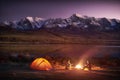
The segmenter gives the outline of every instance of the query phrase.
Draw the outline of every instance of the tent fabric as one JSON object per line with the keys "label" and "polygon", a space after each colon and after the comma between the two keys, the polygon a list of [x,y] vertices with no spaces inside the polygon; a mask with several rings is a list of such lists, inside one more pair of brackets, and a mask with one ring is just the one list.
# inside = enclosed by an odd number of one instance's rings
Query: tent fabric
{"label": "tent fabric", "polygon": [[44,58],[38,58],[36,59],[32,62],[30,66],[32,69],[39,70],[48,70],[52,69],[52,67],[49,61]]}

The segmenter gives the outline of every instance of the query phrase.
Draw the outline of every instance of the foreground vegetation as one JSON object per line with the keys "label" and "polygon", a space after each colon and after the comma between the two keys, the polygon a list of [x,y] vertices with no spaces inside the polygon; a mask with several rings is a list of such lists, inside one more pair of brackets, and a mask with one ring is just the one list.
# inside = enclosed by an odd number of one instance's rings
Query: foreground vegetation
{"label": "foreground vegetation", "polygon": [[91,44],[95,45],[94,44],[98,45],[100,44],[104,45],[102,44],[113,45],[119,45],[120,43],[120,39],[119,32],[106,32],[108,33],[104,32],[76,32],[76,33],[69,31],[55,31],[43,30],[39,30],[37,31],[19,31],[5,32],[1,32],[0,39],[0,44],[47,44],[45,43],[54,44]]}

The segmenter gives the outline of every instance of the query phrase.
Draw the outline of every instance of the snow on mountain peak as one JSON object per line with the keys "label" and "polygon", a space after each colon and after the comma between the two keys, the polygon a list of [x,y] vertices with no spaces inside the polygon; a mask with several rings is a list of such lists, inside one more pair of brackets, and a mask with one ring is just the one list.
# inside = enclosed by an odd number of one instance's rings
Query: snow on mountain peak
{"label": "snow on mountain peak", "polygon": [[75,13],[77,14],[73,14],[71,17],[64,19],[60,18],[52,19],[46,19],[46,20],[42,18],[36,17],[28,17],[24,18],[19,21],[16,22],[12,21],[10,25],[9,23],[11,22],[4,22],[4,25],[8,26],[6,25],[8,25],[13,28],[24,30],[28,30],[39,29],[43,27],[46,28],[64,28],[72,26],[75,26],[76,28],[83,29],[91,29],[96,30],[94,29],[101,30],[105,31],[106,28],[108,30],[109,27],[109,30],[113,30],[113,28],[116,29],[120,29],[120,20],[114,19],[101,18],[97,18],[85,16],[79,15],[81,14]]}
{"label": "snow on mountain peak", "polygon": [[35,21],[39,21],[44,20],[43,18],[35,17]]}
{"label": "snow on mountain peak", "polygon": [[34,22],[33,17],[26,17],[26,20],[27,18],[30,22]]}
{"label": "snow on mountain peak", "polygon": [[8,21],[4,21],[5,26],[6,25],[10,25],[10,24]]}
{"label": "snow on mountain peak", "polygon": [[78,17],[83,17],[83,16],[77,13],[76,13],[72,15]]}

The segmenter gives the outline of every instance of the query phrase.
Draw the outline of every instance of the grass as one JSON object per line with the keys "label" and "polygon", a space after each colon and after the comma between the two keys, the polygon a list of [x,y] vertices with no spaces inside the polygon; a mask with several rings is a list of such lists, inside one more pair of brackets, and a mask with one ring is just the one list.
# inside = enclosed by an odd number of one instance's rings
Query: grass
{"label": "grass", "polygon": [[26,45],[19,45],[15,44],[17,45],[11,45],[1,46],[0,49],[1,51],[8,52],[34,52],[47,53],[58,50],[59,49],[63,47],[61,46],[57,46],[45,44],[37,45],[30,45],[32,44]]}
{"label": "grass", "polygon": [[80,32],[76,34],[68,32],[69,33],[65,32],[55,32],[40,30],[42,31],[32,31],[20,32],[16,32],[2,33],[0,36],[0,44],[22,44],[20,43],[27,44],[34,44],[32,43],[37,44],[46,44],[50,43],[55,44],[98,44],[96,45],[100,44],[104,45],[105,44],[116,45],[120,45],[120,40],[119,40],[120,38],[118,33],[111,33],[95,32],[94,34],[86,32],[82,33],[84,32]]}

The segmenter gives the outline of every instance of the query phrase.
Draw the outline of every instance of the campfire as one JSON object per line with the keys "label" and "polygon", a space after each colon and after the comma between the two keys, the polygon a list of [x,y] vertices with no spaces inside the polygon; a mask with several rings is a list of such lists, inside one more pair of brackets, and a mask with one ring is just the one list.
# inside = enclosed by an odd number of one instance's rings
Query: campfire
{"label": "campfire", "polygon": [[76,68],[74,69],[81,70],[89,71],[88,67],[84,66],[81,64],[78,64],[74,67]]}
{"label": "campfire", "polygon": [[81,65],[79,64],[78,64],[74,67],[77,69],[83,69]]}

